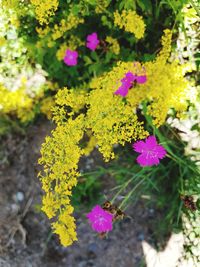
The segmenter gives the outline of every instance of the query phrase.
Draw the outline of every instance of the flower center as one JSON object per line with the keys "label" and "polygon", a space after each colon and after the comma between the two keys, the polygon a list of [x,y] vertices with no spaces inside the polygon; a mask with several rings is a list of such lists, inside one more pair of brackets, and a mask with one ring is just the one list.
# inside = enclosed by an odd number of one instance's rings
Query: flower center
{"label": "flower center", "polygon": [[147,153],[147,158],[153,158],[157,157],[158,152],[157,152],[153,150],[148,150]]}

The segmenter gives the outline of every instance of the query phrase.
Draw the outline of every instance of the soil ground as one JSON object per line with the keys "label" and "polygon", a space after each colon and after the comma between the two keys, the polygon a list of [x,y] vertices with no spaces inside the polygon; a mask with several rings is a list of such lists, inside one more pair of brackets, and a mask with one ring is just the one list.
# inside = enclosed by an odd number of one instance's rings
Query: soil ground
{"label": "soil ground", "polygon": [[39,168],[37,161],[40,155],[40,147],[46,135],[49,134],[53,126],[48,122],[43,120],[29,127],[26,135],[22,136],[15,134],[8,135],[1,140],[0,159],[1,163],[0,176],[0,267],[88,267],[134,267],[145,266],[143,253],[141,243],[142,239],[153,244],[152,233],[152,228],[153,222],[159,218],[159,214],[156,214],[156,210],[145,207],[143,202],[139,201],[136,205],[130,206],[128,212],[130,217],[117,224],[114,229],[106,239],[100,239],[91,229],[85,218],[85,212],[76,214],[77,220],[78,242],[74,243],[71,247],[65,248],[60,245],[57,236],[51,234],[50,224],[46,216],[39,209],[41,202],[42,193],[37,175]]}

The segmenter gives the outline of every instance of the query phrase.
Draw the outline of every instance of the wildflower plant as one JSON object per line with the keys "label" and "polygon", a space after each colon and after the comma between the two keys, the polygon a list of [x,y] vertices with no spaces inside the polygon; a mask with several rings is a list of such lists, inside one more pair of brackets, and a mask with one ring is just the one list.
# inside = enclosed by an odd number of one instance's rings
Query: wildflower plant
{"label": "wildflower plant", "polygon": [[[38,162],[44,167],[39,175],[44,193],[42,204],[42,209],[50,219],[53,231],[58,234],[62,245],[68,246],[77,240],[75,219],[73,215],[72,199],[73,189],[77,185],[80,174],[78,166],[82,157],[88,156],[95,146],[101,154],[106,163],[116,158],[114,147],[120,144],[120,148],[133,145],[135,152],[140,153],[135,163],[138,174],[136,174],[138,183],[131,190],[120,204],[120,208],[124,208],[133,192],[142,185],[153,183],[145,178],[144,173],[150,170],[152,175],[160,172],[156,165],[160,164],[162,170],[164,170],[162,163],[166,158],[174,158],[182,168],[182,160],[178,159],[166,142],[164,142],[158,128],[165,124],[169,112],[174,112],[174,117],[181,117],[187,109],[193,87],[185,75],[193,70],[190,64],[180,64],[177,58],[170,58],[172,49],[172,23],[174,32],[179,19],[173,5],[151,4],[151,1],[112,1],[108,0],[98,1],[83,0],[79,1],[44,1],[30,0],[27,5],[21,0],[12,1],[2,0],[5,9],[12,13],[16,13],[13,23],[18,24],[18,33],[26,49],[29,60],[34,63],[39,64],[46,72],[53,88],[42,91],[45,99],[42,99],[41,109],[54,121],[55,127],[50,136],[46,137],[41,149],[41,157]],[[86,215],[94,230],[98,232],[107,232],[112,229],[114,220],[113,214],[97,205]],[[29,98],[24,97],[24,107],[30,109],[34,106]],[[185,1],[181,1],[175,5],[181,9]],[[130,183],[131,179],[122,185],[122,190]],[[4,44],[7,38],[2,35],[0,41]],[[53,90],[58,91],[54,99]],[[85,137],[88,142],[85,146]],[[52,102],[56,104],[50,107]]]}
{"label": "wildflower plant", "polygon": [[[56,97],[56,106],[54,110],[54,120],[58,126],[53,131],[51,137],[47,137],[41,151],[42,155],[40,163],[44,165],[44,170],[40,175],[42,187],[46,194],[43,199],[43,209],[49,218],[56,218],[56,222],[51,223],[55,233],[59,234],[62,245],[69,245],[77,239],[75,229],[75,222],[72,216],[72,208],[70,202],[70,197],[72,193],[72,188],[77,185],[78,171],[78,164],[81,157],[85,152],[80,143],[89,130],[95,138],[94,144],[98,146],[98,150],[102,153],[104,160],[108,161],[114,158],[113,146],[119,144],[123,146],[127,143],[146,138],[150,134],[145,128],[144,121],[139,118],[137,110],[141,109],[151,117],[152,116],[154,125],[159,126],[164,123],[169,109],[173,107],[178,111],[183,111],[187,106],[189,83],[184,77],[183,67],[176,62],[171,63],[167,61],[170,55],[171,45],[171,30],[165,30],[162,39],[162,43],[163,47],[154,61],[145,63],[123,62],[118,62],[116,66],[110,71],[105,73],[101,76],[92,79],[90,86],[90,90],[76,89],[69,89],[65,88],[59,91]],[[167,155],[165,149],[156,143],[155,137],[149,137],[145,144],[142,140],[134,146],[137,151],[142,153],[142,159],[137,161],[143,166],[158,164],[160,159]],[[123,82],[129,87],[132,85],[125,99],[120,95],[116,95],[116,91]],[[137,81],[137,77],[145,77],[142,83]],[[158,101],[162,101],[162,109],[158,110],[160,102]],[[137,150],[140,143],[140,147],[144,144],[145,148]],[[148,162],[148,153],[151,153],[151,160]],[[132,75],[127,77],[127,73]],[[67,212],[67,217],[63,216]],[[65,220],[62,218],[69,218]],[[163,103],[165,97],[165,103]]]}

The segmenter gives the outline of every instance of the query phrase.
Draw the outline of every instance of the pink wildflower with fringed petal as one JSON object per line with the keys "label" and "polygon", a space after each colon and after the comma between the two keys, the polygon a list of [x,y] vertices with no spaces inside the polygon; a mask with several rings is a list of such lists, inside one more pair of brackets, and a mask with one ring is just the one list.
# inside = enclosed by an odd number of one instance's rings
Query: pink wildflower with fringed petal
{"label": "pink wildflower with fringed petal", "polygon": [[87,40],[86,47],[93,51],[95,50],[98,45],[100,41],[99,40],[96,32],[93,33],[87,36]]}
{"label": "pink wildflower with fringed petal", "polygon": [[76,51],[72,51],[74,50],[67,49],[66,52],[64,59],[65,64],[69,66],[73,66],[77,65],[78,52]]}
{"label": "pink wildflower with fringed petal", "polygon": [[160,159],[163,159],[166,155],[167,152],[166,151],[163,146],[159,145],[156,140],[156,137],[154,136],[148,136],[145,141],[137,141],[137,142],[133,144],[133,149],[137,152],[141,153],[142,154],[137,157],[137,162],[141,167],[157,165],[160,163]]}
{"label": "pink wildflower with fringed petal", "polygon": [[87,218],[88,218],[91,224],[93,230],[99,233],[111,231],[112,229],[112,225],[113,215],[110,213],[101,208],[101,206],[97,205],[92,209],[92,211],[91,212],[87,214]]}

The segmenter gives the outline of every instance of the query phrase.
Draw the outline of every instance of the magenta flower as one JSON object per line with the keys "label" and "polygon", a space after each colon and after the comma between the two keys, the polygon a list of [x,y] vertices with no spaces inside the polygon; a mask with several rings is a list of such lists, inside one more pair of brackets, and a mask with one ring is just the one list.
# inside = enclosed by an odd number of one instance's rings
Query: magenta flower
{"label": "magenta flower", "polygon": [[140,76],[136,75],[131,72],[127,72],[124,78],[122,80],[121,78],[122,85],[116,90],[114,94],[117,95],[122,95],[120,96],[125,97],[128,93],[129,89],[133,86],[134,81],[140,84],[142,84],[146,82],[147,80],[146,75],[142,75]]}
{"label": "magenta flower", "polygon": [[125,97],[128,93],[128,91],[131,87],[133,83],[136,78],[136,76],[131,72],[127,72],[124,78],[122,80],[121,78],[122,85],[116,90],[114,94],[117,95],[122,95],[120,96]]}
{"label": "magenta flower", "polygon": [[88,218],[92,226],[92,229],[97,232],[101,233],[102,232],[107,232],[112,230],[112,223],[113,215],[110,213],[101,208],[101,206],[97,205],[92,209],[92,211],[91,212],[87,214],[87,218]]}
{"label": "magenta flower", "polygon": [[167,152],[166,151],[163,146],[159,145],[156,140],[155,136],[148,136],[145,141],[137,141],[137,142],[133,144],[133,149],[137,152],[141,153],[142,154],[137,157],[137,163],[141,166],[143,167],[148,166],[158,165],[161,159],[165,157]]}
{"label": "magenta flower", "polygon": [[66,52],[64,59],[65,64],[69,66],[73,66],[77,65],[77,61],[78,53],[77,51],[73,51],[69,49],[67,49]]}
{"label": "magenta flower", "polygon": [[136,76],[136,82],[140,84],[142,84],[146,82],[147,80],[147,79],[146,75],[142,75],[140,76]]}
{"label": "magenta flower", "polygon": [[87,36],[87,40],[86,47],[93,51],[95,50],[98,45],[100,41],[99,40],[96,32],[93,33]]}

